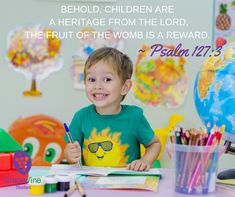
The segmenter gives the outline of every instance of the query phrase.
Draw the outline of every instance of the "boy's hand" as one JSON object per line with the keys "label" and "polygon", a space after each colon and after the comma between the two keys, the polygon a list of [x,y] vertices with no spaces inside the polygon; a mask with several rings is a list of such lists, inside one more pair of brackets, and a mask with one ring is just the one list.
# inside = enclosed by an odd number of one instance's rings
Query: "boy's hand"
{"label": "boy's hand", "polygon": [[79,160],[81,156],[81,148],[78,142],[76,141],[73,142],[75,143],[70,143],[66,145],[64,152],[65,159],[70,163],[77,163]]}
{"label": "boy's hand", "polygon": [[146,162],[141,159],[137,160],[132,161],[130,164],[128,164],[126,168],[129,170],[140,171],[149,171],[150,167],[151,167],[149,163]]}

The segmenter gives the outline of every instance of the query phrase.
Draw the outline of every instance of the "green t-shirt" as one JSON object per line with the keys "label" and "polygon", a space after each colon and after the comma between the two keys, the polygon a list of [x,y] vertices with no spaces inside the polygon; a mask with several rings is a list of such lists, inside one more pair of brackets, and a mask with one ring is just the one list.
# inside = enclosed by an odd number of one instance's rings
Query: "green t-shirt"
{"label": "green t-shirt", "polygon": [[[154,133],[146,119],[143,114],[143,110],[136,106],[122,105],[120,113],[113,115],[101,115],[96,112],[94,104],[84,108],[76,112],[69,127],[71,134],[73,139],[78,141],[82,148],[83,161],[85,165],[92,166],[105,166],[120,167],[125,166],[132,161],[140,158],[140,144],[149,144],[154,137]],[[65,140],[68,142],[67,136],[65,136]]]}

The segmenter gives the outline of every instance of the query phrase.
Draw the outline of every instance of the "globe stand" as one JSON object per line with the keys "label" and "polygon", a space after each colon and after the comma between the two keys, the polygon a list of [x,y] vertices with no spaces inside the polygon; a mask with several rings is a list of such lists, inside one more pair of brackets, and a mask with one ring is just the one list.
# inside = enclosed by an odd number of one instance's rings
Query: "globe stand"
{"label": "globe stand", "polygon": [[[217,177],[219,179],[235,179],[235,169],[228,169],[230,170],[226,170],[219,173]],[[225,153],[229,153],[233,155],[235,155],[235,147],[232,147],[231,144],[233,144],[229,141],[225,141],[225,146],[227,147]]]}

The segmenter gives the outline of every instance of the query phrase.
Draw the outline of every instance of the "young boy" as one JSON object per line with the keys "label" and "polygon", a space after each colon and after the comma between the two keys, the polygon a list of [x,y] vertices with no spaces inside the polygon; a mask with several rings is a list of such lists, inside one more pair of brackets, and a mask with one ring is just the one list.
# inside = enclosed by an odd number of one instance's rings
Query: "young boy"
{"label": "young boy", "polygon": [[[74,163],[78,162],[81,156],[85,165],[92,166],[101,166],[122,167],[126,166],[127,169],[138,171],[148,171],[152,164],[159,154],[161,145],[143,114],[143,110],[136,106],[122,105],[120,104],[132,86],[131,77],[133,70],[133,65],[128,56],[113,48],[101,48],[96,50],[90,55],[85,64],[85,68],[84,72],[85,78],[85,89],[88,98],[93,104],[76,112],[70,125],[70,131],[73,138],[77,142],[67,144],[64,152],[66,160],[70,163]],[[146,152],[142,158],[140,158],[140,143],[146,147]],[[67,136],[65,139],[68,142]],[[82,152],[80,147],[82,147]]]}

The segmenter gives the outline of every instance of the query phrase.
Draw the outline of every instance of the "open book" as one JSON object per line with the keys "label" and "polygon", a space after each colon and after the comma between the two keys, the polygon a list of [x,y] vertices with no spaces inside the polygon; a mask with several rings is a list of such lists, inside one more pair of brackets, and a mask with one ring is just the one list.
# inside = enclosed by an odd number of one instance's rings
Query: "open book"
{"label": "open book", "polygon": [[160,176],[119,176],[114,175],[116,176],[107,176],[103,177],[91,176],[84,176],[79,179],[84,188],[90,188],[109,189],[128,189],[143,190],[147,190],[155,192],[157,192],[159,183]]}
{"label": "open book", "polygon": [[78,165],[76,164],[72,165],[66,164],[53,164],[51,167],[50,174],[55,173],[53,174],[64,173],[72,173],[80,175],[100,176],[117,175],[124,175],[143,176],[149,176],[154,175],[161,176],[159,169],[155,168],[148,170],[150,171],[144,172],[128,170],[124,168],[120,168],[104,167],[98,167],[82,166],[82,168],[78,167]]}

